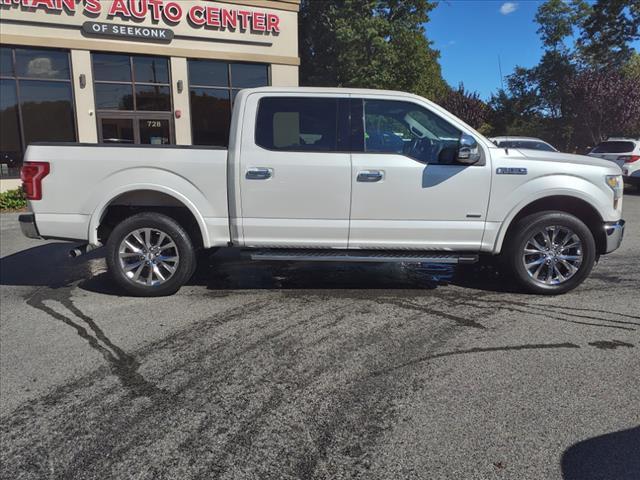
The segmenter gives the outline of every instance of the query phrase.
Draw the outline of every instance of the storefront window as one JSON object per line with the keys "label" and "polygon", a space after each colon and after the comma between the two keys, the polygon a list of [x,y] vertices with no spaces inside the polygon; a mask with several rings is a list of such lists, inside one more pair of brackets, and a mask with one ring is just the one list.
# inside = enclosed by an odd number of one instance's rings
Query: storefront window
{"label": "storefront window", "polygon": [[22,156],[22,145],[20,136],[19,123],[18,104],[16,86],[16,81],[11,79],[0,79],[0,144],[1,148],[0,169],[0,175],[6,176],[12,173],[15,175],[15,169],[19,167],[19,163]]}
{"label": "storefront window", "polygon": [[17,76],[19,77],[47,79],[70,80],[70,75],[69,56],[67,52],[59,51],[47,51],[15,48],[15,61]]}
{"label": "storefront window", "polygon": [[150,85],[136,85],[136,104],[138,110],[149,111],[171,111],[171,97],[170,88]]}
{"label": "storefront window", "polygon": [[106,84],[95,84],[95,102],[97,110],[134,110],[132,85]]}
{"label": "storefront window", "polygon": [[134,56],[105,53],[94,53],[92,58],[94,75],[96,104],[97,110],[166,111],[171,111],[171,101],[169,71],[169,59],[162,57]]}
{"label": "storefront window", "polygon": [[100,54],[94,53],[92,58],[94,79],[98,81],[127,82],[132,82],[131,59],[129,55],[109,54]]}
{"label": "storefront window", "polygon": [[38,141],[75,141],[75,131],[71,84],[66,82],[46,82],[29,80],[19,82],[20,94],[20,105],[23,121],[25,145]]}
{"label": "storefront window", "polygon": [[0,47],[0,176],[18,176],[24,150],[31,143],[41,141],[70,142],[76,141],[76,132],[70,62],[68,52],[58,50]]}
{"label": "storefront window", "polygon": [[228,146],[229,131],[231,116],[231,109],[237,93],[241,88],[249,88],[269,85],[269,65],[233,63],[205,60],[189,59],[189,73],[191,108],[192,136],[194,145]]}
{"label": "storefront window", "polygon": [[92,57],[96,106],[98,122],[99,139],[101,143],[146,144],[173,144],[173,123],[169,60],[165,57],[129,55],[106,53],[93,53]]}

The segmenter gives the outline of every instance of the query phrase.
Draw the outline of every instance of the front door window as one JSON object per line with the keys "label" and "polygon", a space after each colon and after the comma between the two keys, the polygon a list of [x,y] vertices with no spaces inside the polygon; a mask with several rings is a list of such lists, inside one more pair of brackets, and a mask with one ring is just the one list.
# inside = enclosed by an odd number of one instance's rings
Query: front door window
{"label": "front door window", "polygon": [[365,152],[370,153],[376,153],[397,154],[406,156],[426,164],[444,164],[449,165],[456,164],[456,153],[459,147],[462,132],[448,122],[432,112],[410,102],[383,100],[372,100],[366,99],[364,103],[365,113]]}

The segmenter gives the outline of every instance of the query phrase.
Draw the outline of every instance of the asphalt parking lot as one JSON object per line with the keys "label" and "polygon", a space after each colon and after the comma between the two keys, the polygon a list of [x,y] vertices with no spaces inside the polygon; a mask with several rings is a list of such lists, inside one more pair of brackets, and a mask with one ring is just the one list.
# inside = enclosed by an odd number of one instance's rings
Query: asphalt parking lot
{"label": "asphalt parking lot", "polygon": [[157,299],[124,298],[110,284],[100,250],[78,260],[67,259],[68,243],[29,241],[20,235],[15,214],[1,214],[0,308],[1,478],[6,479],[276,479],[640,479],[640,194],[625,196],[626,237],[622,249],[602,260],[583,287],[562,297],[542,297],[519,294],[492,272],[478,269],[465,274],[412,265],[338,265],[250,263],[231,251],[212,257],[191,284],[172,297]]}

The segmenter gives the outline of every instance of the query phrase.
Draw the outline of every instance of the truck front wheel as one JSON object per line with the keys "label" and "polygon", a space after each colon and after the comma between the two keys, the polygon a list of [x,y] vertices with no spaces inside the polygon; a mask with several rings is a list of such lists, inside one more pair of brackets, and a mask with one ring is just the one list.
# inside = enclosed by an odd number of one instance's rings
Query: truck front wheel
{"label": "truck front wheel", "polygon": [[170,295],[176,292],[189,280],[195,269],[196,256],[190,237],[180,224],[170,217],[156,212],[144,212],[130,217],[118,224],[111,233],[107,241],[107,264],[114,281],[128,293],[135,296],[153,297]]}
{"label": "truck front wheel", "polygon": [[596,257],[596,245],[593,235],[587,226],[578,218],[568,213],[553,211],[533,214],[520,219],[513,229],[504,251],[505,261],[509,270],[518,282],[527,292],[539,294],[561,294],[574,289],[584,281],[592,270]]}

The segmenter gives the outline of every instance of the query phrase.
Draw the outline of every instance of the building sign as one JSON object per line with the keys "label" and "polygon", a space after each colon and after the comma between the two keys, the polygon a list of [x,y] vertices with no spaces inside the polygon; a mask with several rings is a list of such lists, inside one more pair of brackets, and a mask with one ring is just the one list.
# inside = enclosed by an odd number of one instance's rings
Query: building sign
{"label": "building sign", "polygon": [[173,39],[174,35],[173,31],[169,29],[127,25],[92,22],[85,22],[82,26],[83,33],[88,36],[98,36],[133,39],[155,42],[168,43]]}
{"label": "building sign", "polygon": [[[204,28],[265,34],[280,34],[280,16],[274,13],[215,5],[210,2],[186,2],[179,0],[0,0],[0,5],[4,8],[19,8],[32,12],[42,11],[55,15],[66,15],[73,16],[79,13],[90,18],[105,17],[109,19],[124,19],[134,21],[147,21],[173,26],[186,22],[193,28]],[[128,28],[125,36],[141,38],[137,33],[130,35]],[[115,36],[123,36],[120,32]],[[83,31],[87,33],[83,24]],[[150,34],[152,29],[148,28]]]}

